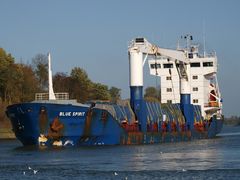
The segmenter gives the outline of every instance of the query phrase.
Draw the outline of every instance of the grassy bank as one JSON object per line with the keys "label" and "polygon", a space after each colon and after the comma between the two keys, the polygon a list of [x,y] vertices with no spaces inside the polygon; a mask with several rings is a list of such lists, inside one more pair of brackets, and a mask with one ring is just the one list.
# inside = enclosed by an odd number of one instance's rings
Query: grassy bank
{"label": "grassy bank", "polygon": [[0,128],[0,139],[15,139],[16,138],[14,134],[10,128]]}
{"label": "grassy bank", "polygon": [[5,113],[7,104],[0,102],[0,139],[11,139],[15,138],[15,136],[13,132],[12,133],[12,129],[10,121],[7,117]]}

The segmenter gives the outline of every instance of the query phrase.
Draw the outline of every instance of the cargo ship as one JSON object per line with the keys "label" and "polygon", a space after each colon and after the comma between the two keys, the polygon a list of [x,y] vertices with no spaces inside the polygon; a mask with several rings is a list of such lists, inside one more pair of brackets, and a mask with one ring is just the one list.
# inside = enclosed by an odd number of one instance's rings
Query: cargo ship
{"label": "cargo ship", "polygon": [[[52,74],[50,53],[48,56],[49,92],[36,94],[35,100],[30,102],[14,104],[7,107],[6,113],[11,122],[13,130],[18,140],[25,146],[29,145],[42,146],[71,146],[114,145],[149,144],[171,142],[189,141],[194,139],[213,138],[220,132],[223,124],[222,105],[222,101],[216,74],[217,72],[217,58],[216,53],[200,55],[198,51],[198,45],[192,45],[192,36],[186,34],[185,39],[187,43],[183,48],[170,49],[162,48],[149,42],[146,38],[136,38],[131,41],[128,48],[129,64],[129,70],[130,100],[123,100],[116,103],[97,101],[92,101],[82,104],[74,100],[69,100],[68,93],[54,93],[52,82]],[[143,96],[143,67],[147,60],[151,76],[155,76],[161,80],[161,98],[160,102],[145,100]]]}

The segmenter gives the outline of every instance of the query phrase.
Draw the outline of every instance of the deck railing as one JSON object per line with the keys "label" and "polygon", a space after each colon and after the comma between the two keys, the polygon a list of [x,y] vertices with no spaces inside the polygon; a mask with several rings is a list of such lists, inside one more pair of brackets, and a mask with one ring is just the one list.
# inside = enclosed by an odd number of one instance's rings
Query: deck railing
{"label": "deck railing", "polygon": [[[69,100],[69,93],[63,92],[59,92],[61,93],[55,93],[56,100]],[[49,100],[49,94],[47,93],[36,93],[35,96],[35,100]]]}

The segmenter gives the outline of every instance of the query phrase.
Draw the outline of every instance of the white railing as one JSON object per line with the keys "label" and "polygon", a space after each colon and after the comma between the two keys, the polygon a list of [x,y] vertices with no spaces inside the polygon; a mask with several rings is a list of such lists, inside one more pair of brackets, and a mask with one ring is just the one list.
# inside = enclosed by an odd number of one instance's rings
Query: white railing
{"label": "white railing", "polygon": [[[56,98],[56,100],[69,100],[69,93],[63,92],[59,93],[54,93]],[[49,100],[49,94],[47,93],[36,93],[35,96],[35,100]]]}

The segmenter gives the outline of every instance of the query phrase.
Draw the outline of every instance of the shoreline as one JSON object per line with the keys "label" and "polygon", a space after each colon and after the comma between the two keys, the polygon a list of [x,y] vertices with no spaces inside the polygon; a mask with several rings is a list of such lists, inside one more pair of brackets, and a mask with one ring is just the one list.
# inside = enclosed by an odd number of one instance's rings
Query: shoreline
{"label": "shoreline", "polygon": [[15,135],[12,131],[11,129],[5,128],[0,128],[0,139],[16,139]]}

